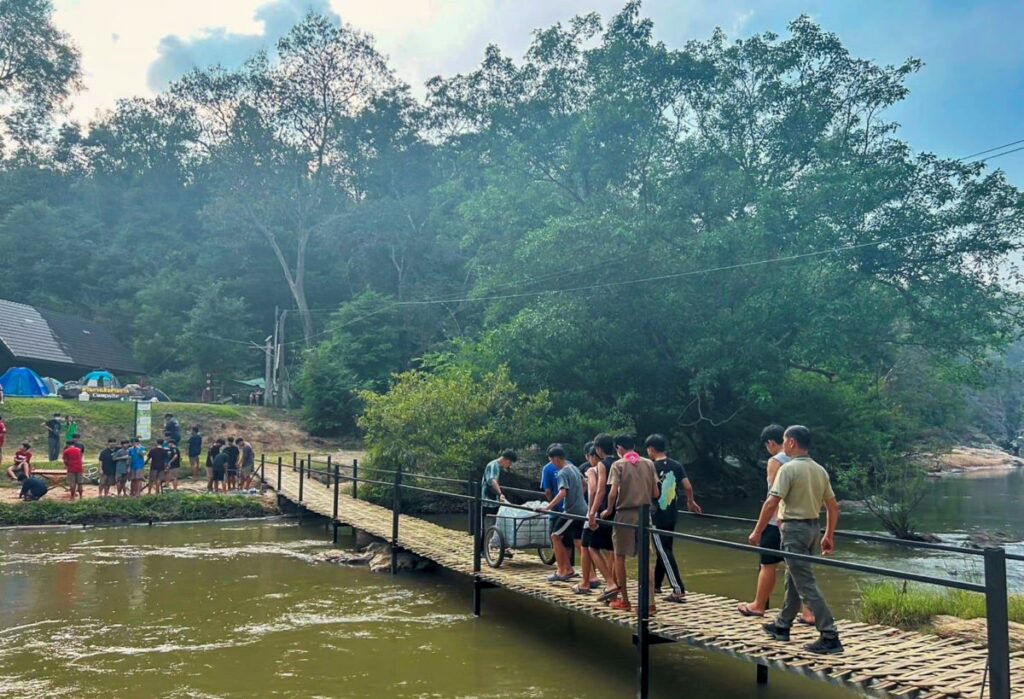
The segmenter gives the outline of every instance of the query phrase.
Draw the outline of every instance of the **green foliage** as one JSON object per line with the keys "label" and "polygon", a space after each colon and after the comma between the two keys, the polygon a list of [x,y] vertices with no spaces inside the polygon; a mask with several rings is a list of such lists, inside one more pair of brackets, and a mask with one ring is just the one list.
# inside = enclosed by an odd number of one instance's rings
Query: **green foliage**
{"label": "green foliage", "polygon": [[391,300],[373,291],[367,291],[341,307],[332,317],[325,332],[329,337],[307,352],[299,384],[303,399],[303,408],[306,425],[313,434],[352,433],[356,426],[356,418],[362,407],[360,391],[379,391],[386,389],[389,376],[402,361],[400,344],[402,328],[400,316]]}
{"label": "green foliage", "polygon": [[435,372],[411,371],[397,375],[391,390],[386,393],[364,392],[360,395],[367,405],[359,423],[365,431],[365,444],[370,464],[375,467],[393,469],[400,465],[408,471],[465,479],[481,464],[491,459],[503,448],[527,446],[545,435],[549,404],[547,394],[543,391],[531,394],[522,393],[512,381],[505,366],[477,377],[466,367],[448,367]]}
{"label": "green foliage", "polygon": [[[860,593],[859,619],[865,623],[892,626],[909,630],[916,630],[929,624],[935,616],[946,615],[966,619],[984,618],[986,614],[985,598],[982,594],[959,590],[942,590],[921,586],[885,582],[869,586]],[[1024,595],[1009,595],[1009,618],[1011,622],[1024,623]]]}
{"label": "green foliage", "polygon": [[173,493],[132,498],[99,498],[71,501],[56,499],[56,493],[51,493],[39,501],[20,503],[0,503],[0,526],[58,524],[110,524],[114,523],[184,521],[264,516],[275,513],[275,509],[262,499],[244,496]]}

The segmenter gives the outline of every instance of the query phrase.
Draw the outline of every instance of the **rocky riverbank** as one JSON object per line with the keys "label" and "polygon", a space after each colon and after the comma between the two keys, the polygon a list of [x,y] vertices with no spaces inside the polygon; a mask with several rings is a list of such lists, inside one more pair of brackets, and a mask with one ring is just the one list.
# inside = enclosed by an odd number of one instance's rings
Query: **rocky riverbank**
{"label": "rocky riverbank", "polygon": [[1024,467],[1024,459],[1015,456],[995,447],[956,446],[946,454],[938,455],[930,455],[924,460],[924,464],[930,475],[937,476],[955,473],[971,473],[989,471],[1007,470]]}

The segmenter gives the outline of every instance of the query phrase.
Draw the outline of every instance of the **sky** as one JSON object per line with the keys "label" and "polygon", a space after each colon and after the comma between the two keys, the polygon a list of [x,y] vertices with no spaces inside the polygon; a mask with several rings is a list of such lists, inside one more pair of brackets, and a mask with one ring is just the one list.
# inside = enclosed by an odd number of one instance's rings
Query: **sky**
{"label": "sky", "polygon": [[[238,65],[260,48],[268,48],[310,9],[328,13],[372,35],[396,72],[421,96],[427,78],[469,71],[479,62],[487,45],[495,44],[514,57],[522,56],[534,30],[595,10],[606,18],[619,11],[626,0],[176,0],[172,3],[131,0],[54,0],[56,23],[74,39],[82,54],[85,91],[74,98],[70,116],[84,124],[123,98],[154,95],[193,66]],[[924,60],[925,68],[909,80],[911,95],[888,115],[901,124],[901,135],[915,150],[933,152],[944,157],[960,157],[1024,138],[1024,1],[1000,0],[646,0],[642,12],[654,21],[655,37],[674,48],[691,39],[705,39],[719,26],[733,39],[768,31],[785,35],[787,24],[803,13],[838,35],[853,55],[887,65],[912,57]],[[991,161],[990,166],[1003,168],[1012,182],[1024,187],[1024,150]]]}

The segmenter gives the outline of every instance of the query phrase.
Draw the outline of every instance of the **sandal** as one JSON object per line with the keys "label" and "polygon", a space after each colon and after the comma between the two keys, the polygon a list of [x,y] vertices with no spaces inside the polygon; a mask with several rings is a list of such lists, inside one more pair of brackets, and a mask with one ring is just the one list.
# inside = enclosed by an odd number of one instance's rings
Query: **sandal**
{"label": "sandal", "polygon": [[547,578],[547,581],[551,583],[566,582],[572,579],[572,575],[563,576],[557,574],[553,574]]}
{"label": "sandal", "polygon": [[764,617],[766,612],[760,612],[751,610],[749,604],[745,603],[738,605],[737,611],[744,616],[749,617]]}
{"label": "sandal", "polygon": [[582,584],[576,584],[571,587],[572,593],[580,595],[588,595],[592,594],[591,588],[583,586]]}
{"label": "sandal", "polygon": [[619,595],[620,591],[617,587],[612,589],[608,589],[597,598],[599,602],[607,602],[615,598]]}
{"label": "sandal", "polygon": [[588,587],[592,590],[600,589],[603,585],[602,581],[597,580],[593,580]]}
{"label": "sandal", "polygon": [[678,603],[682,603],[686,602],[686,598],[685,593],[672,593],[662,598],[664,602]]}
{"label": "sandal", "polygon": [[624,611],[632,611],[631,604],[620,599],[618,599],[611,602],[609,606],[612,609]]}

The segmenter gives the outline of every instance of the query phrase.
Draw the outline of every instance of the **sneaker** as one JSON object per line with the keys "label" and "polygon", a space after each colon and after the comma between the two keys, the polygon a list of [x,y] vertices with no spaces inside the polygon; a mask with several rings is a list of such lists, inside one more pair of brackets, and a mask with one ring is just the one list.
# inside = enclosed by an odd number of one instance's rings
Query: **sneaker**
{"label": "sneaker", "polygon": [[838,637],[829,637],[821,636],[818,640],[810,644],[805,645],[803,649],[813,653],[825,655],[830,655],[844,652],[844,649]]}
{"label": "sneaker", "polygon": [[777,626],[775,623],[763,624],[762,628],[764,632],[778,641],[783,641],[787,642],[790,641],[790,629]]}

